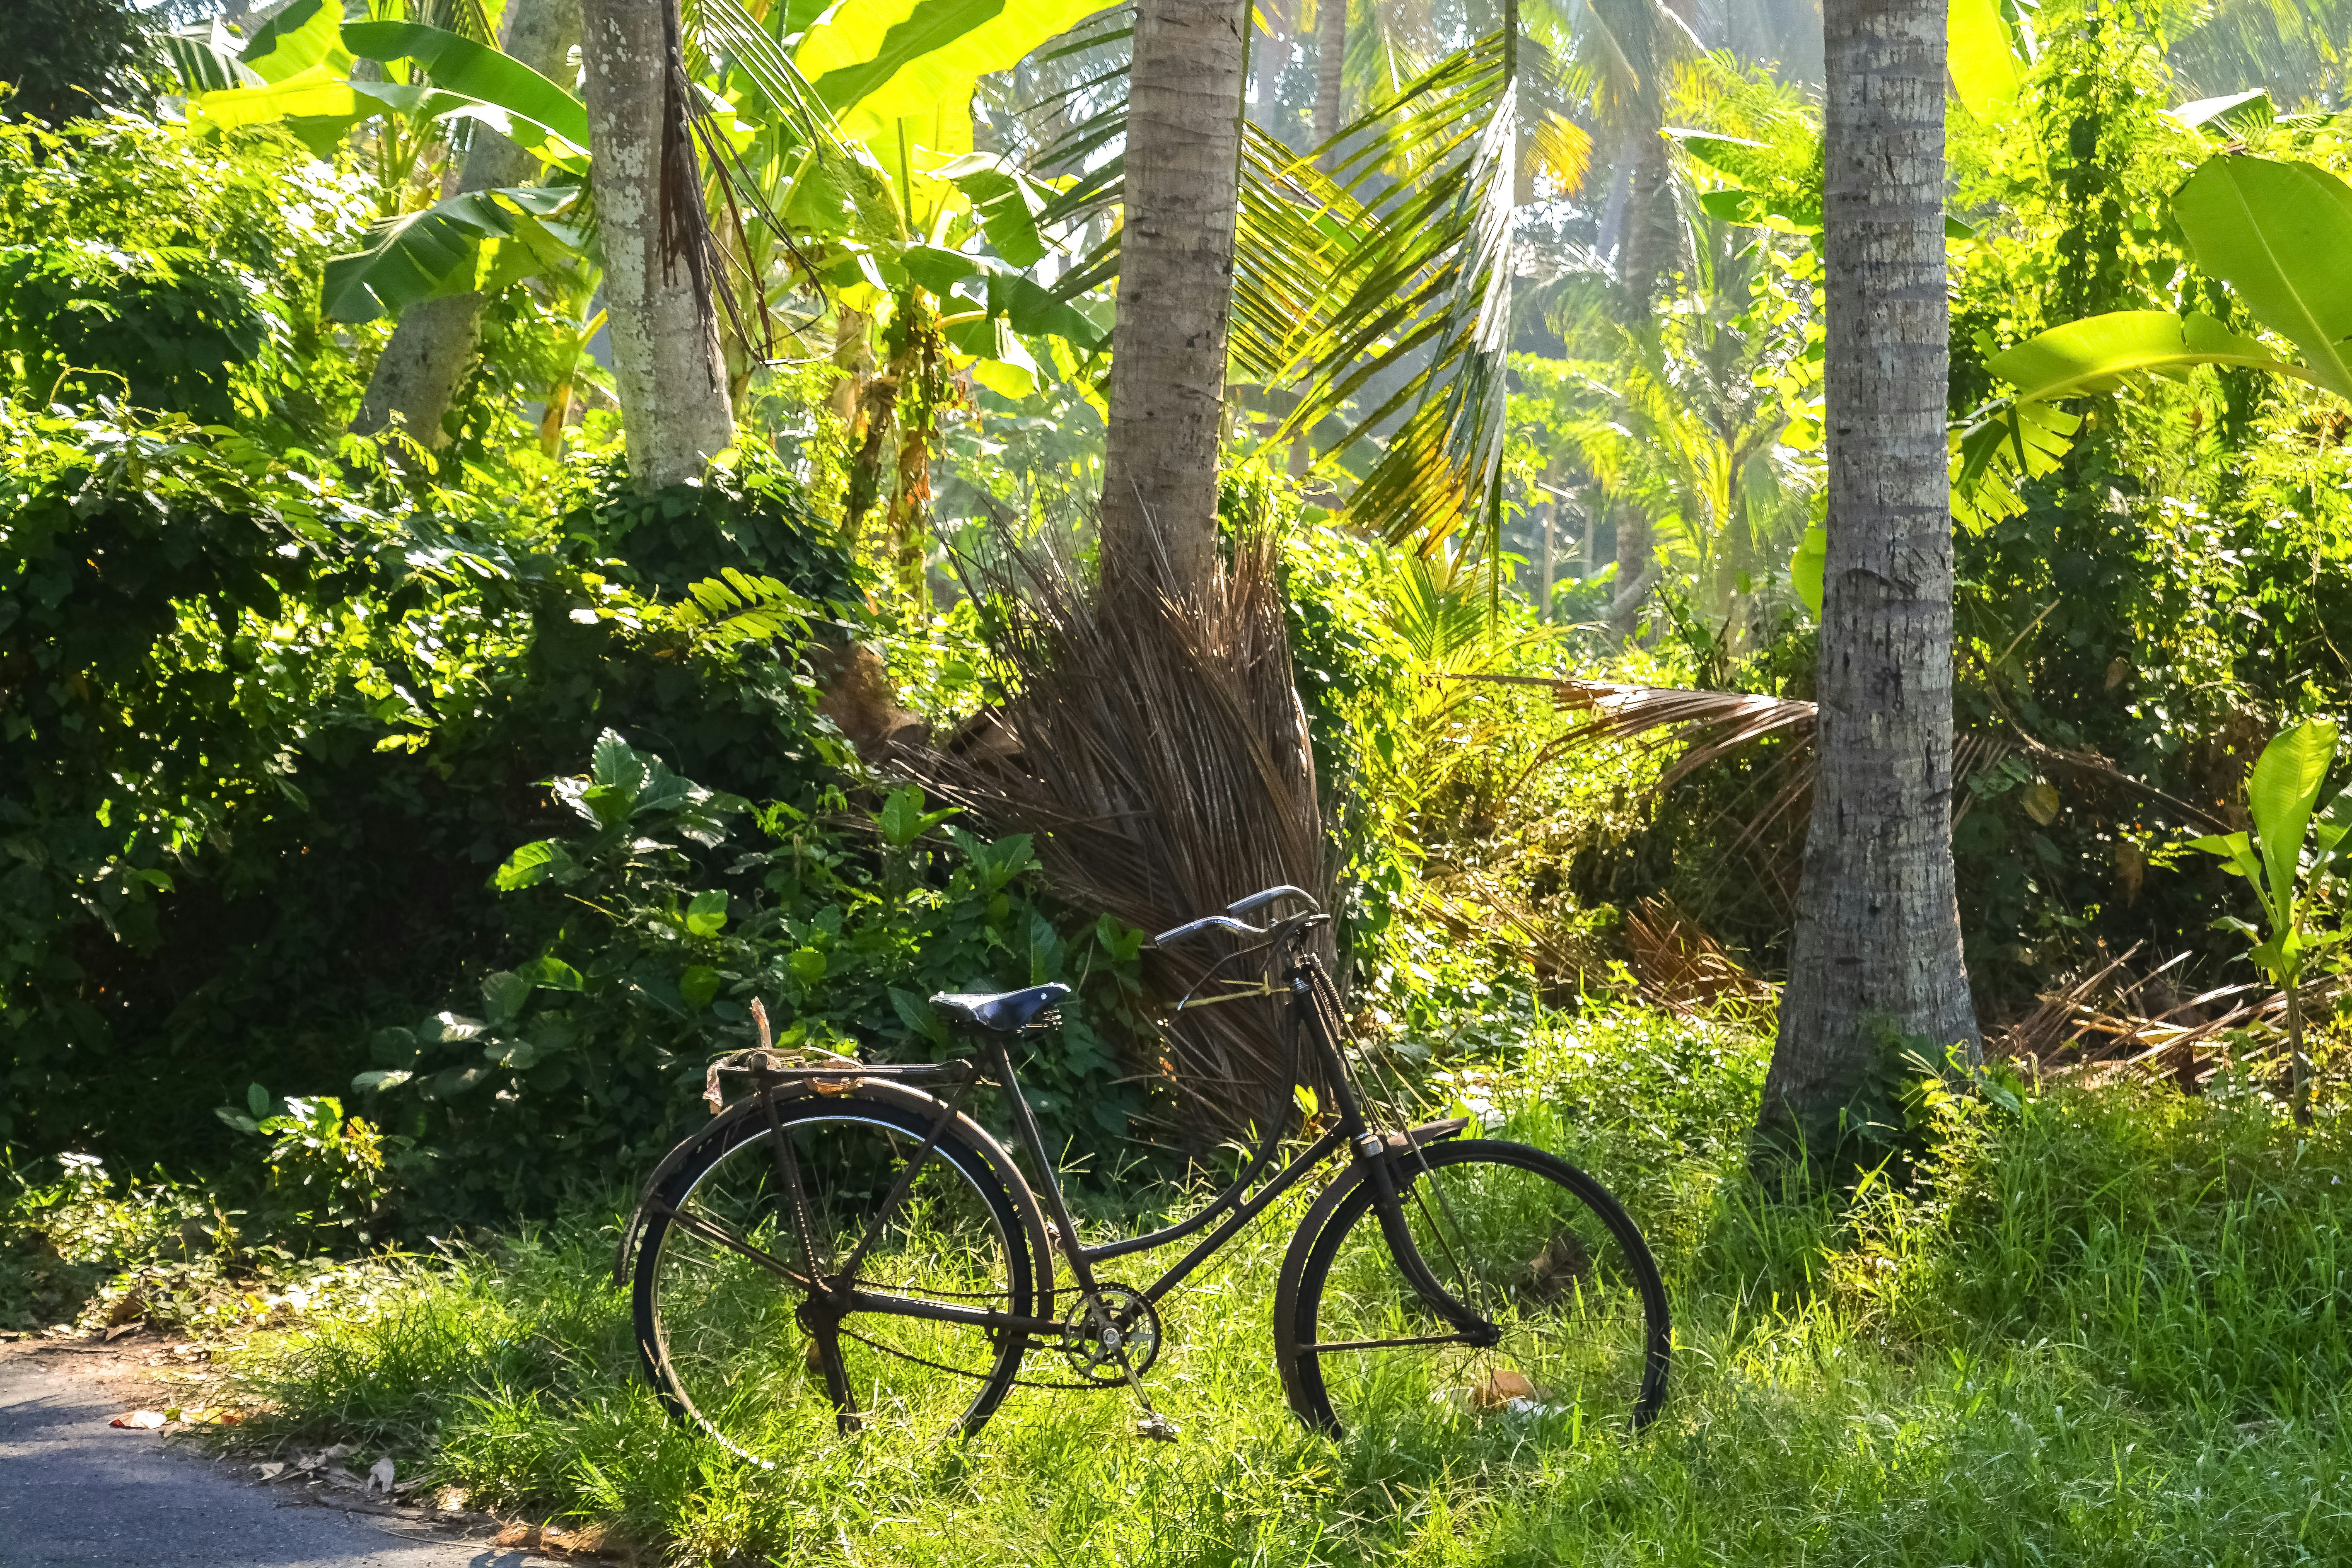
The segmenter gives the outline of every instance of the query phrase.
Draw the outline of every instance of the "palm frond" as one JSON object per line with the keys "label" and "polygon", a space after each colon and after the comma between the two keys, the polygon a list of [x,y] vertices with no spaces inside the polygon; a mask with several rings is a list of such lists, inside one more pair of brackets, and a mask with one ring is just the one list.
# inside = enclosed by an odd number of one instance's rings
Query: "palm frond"
{"label": "palm frond", "polygon": [[[1497,525],[1507,387],[1517,94],[1511,36],[1499,30],[1445,60],[1339,133],[1344,153],[1330,174],[1337,191],[1362,203],[1360,221],[1337,225],[1324,253],[1326,288],[1341,301],[1324,315],[1297,321],[1281,374],[1302,382],[1298,403],[1274,440],[1288,440],[1327,418],[1347,415],[1353,420],[1339,446],[1390,430],[1384,449],[1349,500],[1349,510],[1362,524],[1425,553],[1469,524]],[[1360,390],[1402,375],[1402,384],[1370,410],[1349,409]]]}

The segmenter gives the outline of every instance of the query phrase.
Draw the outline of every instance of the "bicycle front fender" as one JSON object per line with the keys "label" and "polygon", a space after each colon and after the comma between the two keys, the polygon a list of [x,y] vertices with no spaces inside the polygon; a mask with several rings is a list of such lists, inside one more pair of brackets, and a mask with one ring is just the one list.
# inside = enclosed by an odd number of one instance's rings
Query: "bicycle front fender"
{"label": "bicycle front fender", "polygon": [[[660,1161],[646,1181],[621,1232],[612,1275],[616,1289],[629,1285],[637,1238],[655,1194],[708,1141],[748,1117],[766,1115],[761,1097],[756,1092],[738,1100],[681,1140]],[[993,1135],[966,1114],[957,1111],[950,1123],[957,1134],[976,1146],[1014,1198],[1033,1255],[1039,1260],[1038,1316],[1053,1316],[1052,1250],[1042,1205],[1013,1160]],[[820,1088],[806,1080],[776,1083],[774,1092],[781,1105],[814,1098],[866,1098],[935,1118],[949,1109],[940,1098],[890,1077],[874,1076]]]}

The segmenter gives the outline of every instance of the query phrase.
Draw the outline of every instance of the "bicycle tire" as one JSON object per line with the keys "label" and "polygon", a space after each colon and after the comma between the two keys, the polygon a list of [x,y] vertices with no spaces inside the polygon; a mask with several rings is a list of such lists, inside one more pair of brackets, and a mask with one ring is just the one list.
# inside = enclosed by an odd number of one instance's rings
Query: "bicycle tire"
{"label": "bicycle tire", "polygon": [[1637,1226],[1601,1184],[1559,1157],[1523,1143],[1474,1139],[1426,1147],[1392,1165],[1417,1247],[1444,1289],[1503,1328],[1503,1341],[1492,1348],[1432,1343],[1454,1331],[1406,1281],[1381,1230],[1370,1185],[1359,1167],[1326,1191],[1295,1239],[1276,1299],[1275,1333],[1278,1365],[1292,1410],[1311,1427],[1336,1437],[1375,1420],[1527,1425],[1563,1422],[1575,1430],[1609,1423],[1634,1431],[1654,1417],[1666,1396],[1672,1335],[1663,1279]]}
{"label": "bicycle tire", "polygon": [[[678,1214],[807,1268],[785,1208],[767,1111],[754,1101],[729,1112],[652,1190],[636,1242],[633,1305],[639,1359],[669,1414],[761,1467],[834,1431],[888,1423],[928,1428],[933,1436],[970,1436],[985,1424],[1013,1385],[1028,1342],[1026,1335],[892,1315],[856,1312],[840,1319],[838,1345],[856,1414],[848,1423],[832,1399],[813,1331],[799,1312],[811,1292],[711,1239]],[[1043,1234],[1033,1197],[1001,1146],[961,1116],[942,1132],[894,1223],[857,1268],[861,1287],[934,1299],[991,1303],[1024,1316],[1051,1303],[1036,1288]],[[775,1115],[793,1150],[814,1231],[836,1265],[939,1118],[937,1101],[905,1092],[779,1096]]]}

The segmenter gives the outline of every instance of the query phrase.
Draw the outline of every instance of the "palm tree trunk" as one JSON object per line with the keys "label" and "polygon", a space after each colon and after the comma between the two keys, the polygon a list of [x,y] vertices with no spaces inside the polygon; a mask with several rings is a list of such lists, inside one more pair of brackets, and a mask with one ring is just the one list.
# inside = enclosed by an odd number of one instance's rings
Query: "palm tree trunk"
{"label": "palm tree trunk", "polygon": [[[1317,0],[1316,37],[1317,42],[1317,93],[1313,111],[1312,134],[1315,144],[1322,147],[1339,132],[1343,110],[1343,74],[1347,38],[1348,0]],[[1327,153],[1321,162],[1328,169],[1336,160],[1337,153]]]}
{"label": "palm tree trunk", "polygon": [[1243,6],[1233,0],[1139,0],[1134,36],[1126,152],[1126,211],[1109,394],[1101,537],[1102,583],[1108,593],[1162,581],[1178,595],[1197,599],[1212,580],[1216,553],[1218,479],[1244,59]]}
{"label": "palm tree trunk", "polygon": [[1826,166],[1828,550],[1819,661],[1819,763],[1787,984],[1759,1118],[1768,1145],[1799,1134],[1822,1149],[1848,1108],[1866,1107],[1895,1066],[1900,1040],[1976,1050],[1977,1032],[1962,957],[1951,852],[1953,567],[1946,446],[1948,330],[1943,223],[1946,15],[1941,0],[1827,0]]}
{"label": "palm tree trunk", "polygon": [[667,244],[662,218],[666,163],[692,161],[691,149],[677,145],[686,128],[672,121],[667,79],[677,23],[673,0],[584,0],[583,57],[597,214],[606,258],[605,293],[615,389],[620,399],[630,470],[639,488],[656,489],[692,479],[733,439],[734,423],[713,300],[696,282],[697,258],[688,254],[704,225],[699,174],[686,167],[671,172],[672,232],[688,237],[687,245]]}
{"label": "palm tree trunk", "polygon": [[1665,140],[1654,127],[1646,127],[1636,138],[1627,180],[1620,276],[1629,323],[1646,327],[1659,283],[1673,258],[1675,238],[1670,212],[1663,211],[1671,177],[1671,153]]}
{"label": "palm tree trunk", "polygon": [[1620,644],[1629,641],[1639,628],[1640,613],[1658,578],[1650,522],[1633,504],[1622,502],[1617,505],[1615,594],[1606,616],[1608,623]]}
{"label": "palm tree trunk", "polygon": [[[440,447],[448,439],[442,424],[475,357],[486,298],[477,291],[419,302],[404,312],[373,371],[352,430],[368,435],[385,429],[395,412],[408,433],[425,447]],[[503,46],[506,52],[541,74],[562,82],[570,51],[579,43],[580,0],[515,0]],[[513,186],[522,183],[537,169],[536,159],[504,135],[478,123],[456,187],[460,193]]]}

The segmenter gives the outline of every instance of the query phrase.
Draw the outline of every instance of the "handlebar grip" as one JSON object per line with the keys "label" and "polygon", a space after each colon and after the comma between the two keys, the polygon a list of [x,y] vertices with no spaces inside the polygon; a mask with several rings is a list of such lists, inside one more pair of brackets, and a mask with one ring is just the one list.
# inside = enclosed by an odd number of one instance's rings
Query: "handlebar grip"
{"label": "handlebar grip", "polygon": [[1153,946],[1165,946],[1209,929],[1226,929],[1247,936],[1261,936],[1266,934],[1264,931],[1223,915],[1206,917],[1185,923],[1158,934],[1152,939]]}
{"label": "handlebar grip", "polygon": [[1285,884],[1255,893],[1227,906],[1227,914],[1209,916],[1179,925],[1152,938],[1154,946],[1165,946],[1210,929],[1223,929],[1251,937],[1265,936],[1268,929],[1251,926],[1236,918],[1286,897],[1304,902],[1311,912],[1320,913],[1319,902],[1301,889]]}
{"label": "handlebar grip", "polygon": [[1310,911],[1320,912],[1320,903],[1304,890],[1291,885],[1281,885],[1259,891],[1226,906],[1226,913],[1235,916],[1244,915],[1286,897],[1295,899],[1306,904]]}

